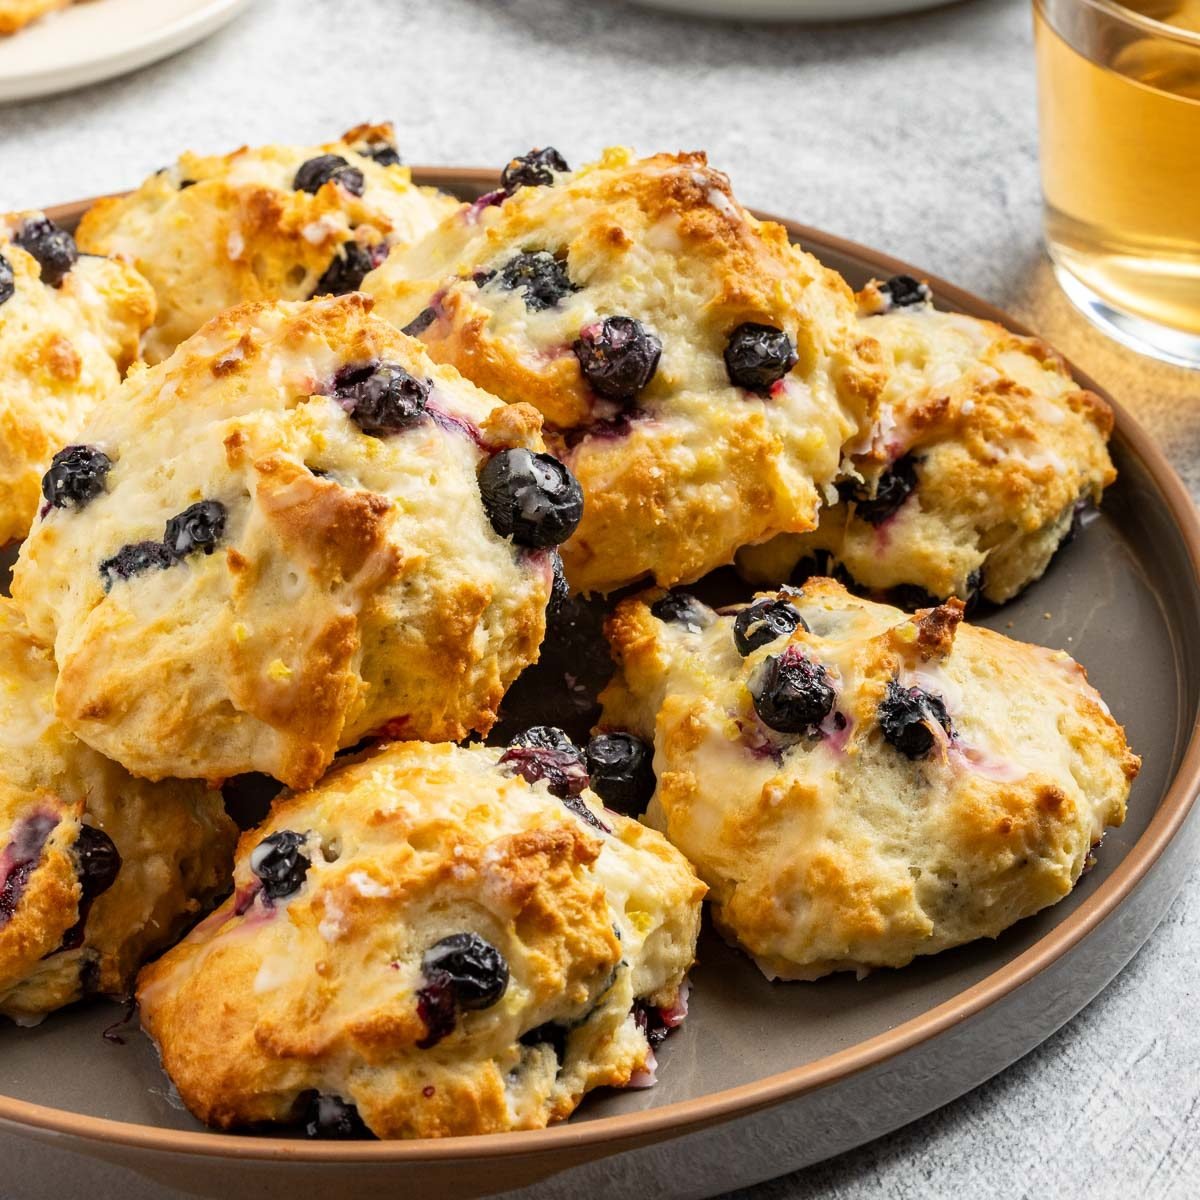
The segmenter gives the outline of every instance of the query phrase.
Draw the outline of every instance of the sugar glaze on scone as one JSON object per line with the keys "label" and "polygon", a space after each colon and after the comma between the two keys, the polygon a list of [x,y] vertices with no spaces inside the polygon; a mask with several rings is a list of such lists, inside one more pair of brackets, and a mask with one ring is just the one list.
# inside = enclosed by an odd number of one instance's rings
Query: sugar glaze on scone
{"label": "sugar glaze on scone", "polygon": [[36,20],[49,13],[69,6],[74,0],[0,0],[0,36],[7,36],[18,32]]}
{"label": "sugar glaze on scone", "polygon": [[894,608],[853,597],[831,579],[814,579],[801,588],[760,594],[751,605],[716,612],[679,594],[624,601],[609,624],[619,672],[603,697],[602,725],[654,739],[658,787],[647,818],[687,855],[710,886],[714,920],[771,978],[814,979],[833,971],[904,966],[910,959],[999,932],[1069,894],[1106,827],[1122,823],[1129,786],[1141,764],[1083,670],[1066,653],[1019,643],[985,629],[962,624],[959,600],[909,616]]}
{"label": "sugar glaze on scone", "polygon": [[228,888],[236,830],[226,815],[220,793],[193,782],[150,783],[136,779],[78,741],[53,714],[55,667],[51,653],[33,642],[13,601],[0,598],[0,838],[0,1013],[26,1024],[87,994],[127,995],[144,958],[172,943],[194,917]]}
{"label": "sugar glaze on scone", "polygon": [[535,1128],[566,1118],[593,1087],[648,1083],[660,1034],[684,1019],[686,974],[692,964],[704,889],[684,859],[658,833],[602,807],[581,777],[569,784],[497,749],[410,742],[383,747],[333,771],[316,789],[278,801],[263,826],[244,835],[238,847],[234,896],[139,978],[142,1023],[187,1107],[201,1120],[225,1129],[269,1122],[307,1121],[310,1136],[432,1137]]}
{"label": "sugar glaze on scone", "polygon": [[927,288],[904,276],[885,284],[871,283],[859,296],[863,328],[882,346],[888,379],[871,437],[850,448],[839,487],[841,501],[823,511],[816,532],[782,537],[742,552],[738,565],[748,579],[761,583],[786,582],[800,563],[821,573],[837,568],[866,590],[893,593],[899,602],[933,603],[952,595],[969,600],[977,594],[1001,604],[1041,576],[1083,507],[1096,502],[1116,476],[1106,447],[1114,421],[1108,404],[1073,380],[1062,358],[1039,339],[1014,335],[993,322],[933,309]]}
{"label": "sugar glaze on scone", "polygon": [[259,770],[293,786],[313,784],[338,750],[389,724],[395,735],[454,740],[489,728],[508,683],[538,654],[554,578],[554,550],[498,534],[485,510],[477,473],[498,461],[537,459],[540,417],[532,408],[500,404],[424,354],[420,344],[369,315],[369,300],[354,294],[309,302],[248,305],[218,316],[164,363],[136,374],[93,417],[83,436],[101,465],[88,474],[81,502],[47,509],[22,548],[12,584],[37,637],[54,647],[61,673],[56,693],[57,713],[81,738],[141,776],[217,779]]}
{"label": "sugar glaze on scone", "polygon": [[598,162],[572,173],[551,149],[515,161],[506,172],[529,182],[491,194],[447,219],[422,242],[390,256],[364,283],[384,316],[421,337],[433,354],[505,400],[531,402],[546,416],[550,444],[578,476],[587,499],[583,523],[563,551],[568,577],[576,589],[605,592],[649,574],[664,585],[691,580],[731,560],[738,547],[815,526],[817,509],[837,472],[843,445],[869,429],[878,392],[877,349],[855,323],[852,296],[841,278],[789,242],[783,227],[754,219],[734,198],[727,177],[709,166],[703,154],[662,154],[637,161],[627,149],[611,149]]}
{"label": "sugar glaze on scone", "polygon": [[39,485],[53,453],[72,441],[93,407],[116,389],[126,368],[137,356],[140,337],[154,319],[155,303],[151,287],[129,266],[109,259],[78,255],[72,237],[35,211],[0,215],[0,545],[24,537],[42,501]]}
{"label": "sugar glaze on scone", "polygon": [[175,165],[154,174],[128,196],[102,199],[81,219],[78,242],[85,251],[121,257],[134,264],[153,286],[159,298],[158,317],[144,344],[146,361],[159,362],[211,317],[241,302],[274,299],[302,300],[317,294],[353,291],[369,269],[383,260],[390,245],[409,243],[432,227],[458,203],[436,189],[414,186],[408,169],[400,165],[390,124],[357,126],[338,141],[324,145],[245,147],[221,157],[185,153]]}

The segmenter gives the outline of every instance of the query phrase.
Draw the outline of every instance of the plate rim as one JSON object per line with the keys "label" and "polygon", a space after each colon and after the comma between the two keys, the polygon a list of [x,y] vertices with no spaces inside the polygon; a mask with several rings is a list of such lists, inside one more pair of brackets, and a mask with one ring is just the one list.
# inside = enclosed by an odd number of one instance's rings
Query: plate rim
{"label": "plate rim", "polygon": [[[324,1165],[471,1161],[580,1150],[681,1135],[790,1100],[886,1062],[929,1041],[998,1002],[1050,966],[1079,944],[1125,901],[1148,874],[1189,816],[1200,791],[1200,713],[1196,714],[1178,767],[1147,828],[1096,892],[1017,957],[962,992],[880,1034],[803,1065],[758,1080],[657,1108],[537,1129],[447,1138],[352,1142],[326,1142],[201,1130],[168,1129],[82,1114],[0,1095],[0,1121],[93,1142],[116,1143],[135,1149],[207,1158],[268,1161],[283,1158]],[[1143,465],[1160,490],[1169,513],[1181,535],[1191,571],[1191,590],[1200,595],[1200,515],[1187,489],[1150,433],[1091,377],[1066,360],[1076,380],[1112,405],[1115,436]],[[869,247],[779,216],[752,209],[761,219],[778,222],[799,243],[871,262],[889,274],[910,273],[927,280],[935,294],[953,306],[998,323],[1017,334],[1038,336],[1020,321],[964,289]],[[414,182],[451,189],[495,186],[497,173],[489,168],[412,166]],[[46,207],[49,218],[66,224],[76,220],[97,198]]]}
{"label": "plate rim", "polygon": [[[17,104],[68,92],[130,74],[203,41],[239,15],[254,0],[205,0],[202,4],[164,24],[148,31],[129,44],[78,59],[66,65],[41,66],[0,76],[0,105]],[[69,19],[69,11],[54,15],[56,20]]]}

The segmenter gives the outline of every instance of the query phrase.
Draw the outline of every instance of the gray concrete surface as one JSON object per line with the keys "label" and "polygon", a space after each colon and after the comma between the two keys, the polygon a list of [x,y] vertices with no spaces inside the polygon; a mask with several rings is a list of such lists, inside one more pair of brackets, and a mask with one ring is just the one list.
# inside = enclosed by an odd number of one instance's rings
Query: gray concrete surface
{"label": "gray concrete surface", "polygon": [[[1157,365],[1109,343],[1074,313],[1055,288],[1041,253],[1029,0],[971,0],[925,16],[821,28],[727,25],[658,16],[614,0],[260,0],[248,14],[206,44],[128,78],[53,100],[0,109],[0,208],[47,203],[129,186],[187,145],[216,152],[244,142],[323,139],[366,117],[392,116],[409,162],[498,163],[534,144],[554,143],[573,161],[583,161],[607,143],[628,142],[644,150],[705,147],[748,202],[882,248],[955,281],[1029,320],[1126,403],[1162,441],[1183,478],[1200,494],[1200,376]],[[1189,1200],[1200,1192],[1200,1024],[1195,1009],[1196,949],[1200,942],[1200,876],[1197,871],[1154,939],[1106,993],[1039,1051],[961,1101],[859,1152],[742,1194],[737,1200],[831,1197],[837,1200],[1044,1197],[1078,1200],[1137,1197]],[[134,1177],[0,1136],[0,1194],[11,1200],[88,1194],[95,1200],[139,1200],[164,1195]]]}

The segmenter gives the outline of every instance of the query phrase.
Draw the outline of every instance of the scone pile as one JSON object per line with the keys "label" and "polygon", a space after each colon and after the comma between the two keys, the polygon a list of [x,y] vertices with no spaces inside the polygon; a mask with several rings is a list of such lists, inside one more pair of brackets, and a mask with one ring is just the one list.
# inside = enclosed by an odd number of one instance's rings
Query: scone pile
{"label": "scone pile", "polygon": [[[772,978],[809,981],[833,971],[892,967],[1002,930],[1070,893],[1109,826],[1120,825],[1138,763],[1119,725],[1070,657],[964,624],[968,604],[1006,602],[1035,580],[1115,475],[1106,448],[1112,415],[1041,342],[933,306],[927,286],[903,275],[854,293],[839,276],[747,212],[701,153],[638,158],[618,148],[576,171],[551,147],[510,160],[495,189],[467,203],[413,183],[386,125],[361,126],[329,144],[191,155],[85,214],[75,237],[35,211],[0,218],[0,543],[22,541],[0,625],[0,1013],[26,1024],[88,995],[137,995],[142,1023],[187,1108],[219,1129],[294,1127],[313,1137],[435,1137],[540,1127],[569,1116],[590,1089],[653,1084],[658,1046],[685,1017],[705,895],[716,927]],[[556,614],[573,593],[611,596],[608,637],[616,669],[591,736],[575,742],[560,727],[578,697],[544,696],[544,720],[487,747],[508,689],[556,638]],[[284,785],[263,822],[237,836],[221,785],[254,772]],[[716,610],[680,587],[732,563],[761,591]]]}

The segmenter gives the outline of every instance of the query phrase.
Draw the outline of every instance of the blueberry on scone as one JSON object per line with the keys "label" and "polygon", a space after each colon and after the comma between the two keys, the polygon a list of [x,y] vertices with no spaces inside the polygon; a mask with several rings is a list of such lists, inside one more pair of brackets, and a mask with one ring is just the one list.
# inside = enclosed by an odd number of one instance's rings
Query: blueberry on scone
{"label": "blueberry on scone", "polygon": [[575,172],[551,149],[532,152],[504,168],[504,186],[460,210],[407,250],[397,249],[363,283],[385,317],[426,343],[430,353],[505,400],[529,402],[545,414],[550,448],[577,475],[587,501],[579,527],[562,548],[567,575],[576,590],[607,592],[649,574],[665,587],[687,582],[731,560],[737,549],[780,533],[810,531],[837,475],[843,447],[869,433],[881,384],[877,348],[856,321],[853,297],[842,279],[789,242],[784,228],[756,220],[734,199],[728,179],[698,154],[660,155],[640,160],[619,148]]}
{"label": "blueberry on scone", "polygon": [[408,169],[400,165],[390,124],[357,126],[337,142],[317,147],[270,146],[240,149],[226,156],[183,155],[176,165],[154,174],[129,196],[100,200],[82,219],[77,236],[84,251],[118,255],[137,266],[158,294],[158,317],[143,346],[147,362],[159,362],[210,318],[239,302],[276,299],[296,300],[357,290],[366,274],[382,263],[390,246],[409,244],[458,206],[442,192],[413,185]]}
{"label": "blueberry on scone", "polygon": [[1114,419],[1104,400],[1074,382],[1064,361],[1040,340],[1014,335],[995,323],[933,309],[928,286],[906,275],[869,285],[860,295],[861,328],[882,346],[887,379],[876,423],[867,437],[849,445],[836,503],[823,510],[815,532],[785,535],[739,553],[739,569],[753,582],[774,584],[802,578],[820,560],[819,571],[837,570],[863,589],[909,608],[934,603],[954,595],[969,603],[978,595],[1000,604],[1042,576],[1056,550],[1071,534],[1082,510],[1097,502],[1116,476],[1106,447]]}
{"label": "blueberry on scone", "polygon": [[[0,216],[0,545],[24,536],[42,503],[69,505],[85,501],[79,489],[102,485],[102,467],[83,463],[88,447],[72,446],[73,462],[51,461],[53,455],[71,445],[93,407],[117,388],[125,370],[137,356],[140,337],[153,321],[155,304],[151,287],[129,265],[96,257],[79,257],[72,235],[35,211]],[[49,468],[55,482],[48,495],[43,477]]]}
{"label": "blueberry on scone", "polygon": [[131,377],[47,472],[43,512],[22,549],[13,584],[37,636],[53,647],[59,665],[58,712],[79,737],[139,775],[216,780],[258,770],[296,787],[315,783],[338,750],[373,734],[455,740],[490,729],[507,686],[537,656],[557,575],[555,547],[578,523],[582,500],[571,472],[544,452],[535,409],[500,403],[426,355],[420,344],[370,315],[366,297],[245,305],[215,318],[165,362]]}
{"label": "blueberry on scone", "polygon": [[55,666],[51,653],[33,641],[13,601],[0,598],[0,749],[5,765],[0,790],[0,1013],[25,1024],[89,994],[125,996],[131,989],[137,969],[147,957],[171,944],[203,909],[228,889],[236,830],[225,813],[220,793],[193,782],[137,780],[77,740],[54,715]]}
{"label": "blueberry on scone", "polygon": [[656,1045],[686,1014],[686,976],[694,958],[704,888],[686,861],[659,833],[603,807],[583,779],[578,791],[556,787],[554,774],[525,771],[538,754],[581,762],[583,757],[558,730],[542,727],[517,740],[529,756],[515,760],[508,749],[398,742],[339,764],[314,790],[278,799],[263,826],[244,834],[238,847],[234,896],[139,977],[141,1019],[185,1105],[201,1120],[224,1129],[291,1123],[312,1137],[435,1137],[538,1128],[570,1116],[588,1090],[652,1082]]}
{"label": "blueberry on scone", "polygon": [[1139,760],[1081,667],[1064,652],[1026,645],[964,623],[958,599],[911,616],[893,607],[854,597],[830,578],[817,580],[689,621],[672,620],[641,596],[622,601],[608,627],[619,670],[602,698],[604,724],[652,741],[659,781],[645,819],[684,853],[709,885],[715,924],[772,978],[814,979],[833,971],[892,967],[1004,929],[1067,895],[1108,826],[1120,825]]}

